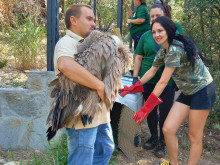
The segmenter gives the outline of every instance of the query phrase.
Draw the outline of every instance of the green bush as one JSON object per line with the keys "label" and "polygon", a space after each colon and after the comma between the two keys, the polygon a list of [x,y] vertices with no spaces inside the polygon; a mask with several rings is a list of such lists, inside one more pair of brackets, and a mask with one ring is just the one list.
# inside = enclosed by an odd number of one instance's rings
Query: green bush
{"label": "green bush", "polygon": [[0,68],[2,68],[6,66],[8,61],[6,60],[2,60],[4,61],[0,61]]}
{"label": "green bush", "polygon": [[208,66],[213,78],[215,86],[216,92],[216,100],[212,111],[211,112],[209,118],[211,126],[215,123],[220,123],[220,84],[219,80],[220,76],[220,71],[219,73],[220,67],[220,45],[219,47],[220,39],[219,23],[220,21],[219,2],[212,0],[194,0],[186,1],[180,0],[176,0],[173,6],[173,19],[178,22],[182,24],[184,33],[192,37],[195,41],[200,50],[202,51],[207,60]]}
{"label": "green bush", "polygon": [[216,65],[210,66],[210,71],[213,77],[216,93],[216,100],[214,104],[213,109],[210,114],[210,124],[214,127],[218,125],[220,125],[220,81],[219,83],[220,75],[220,70],[219,72],[220,67],[217,69],[215,69],[215,66],[218,65],[218,61]]}
{"label": "green bush", "polygon": [[[29,165],[66,165],[67,163],[68,151],[67,140],[67,136],[66,134],[62,134],[58,141],[52,141],[49,143],[49,147],[47,149],[44,153],[44,156],[39,156],[33,153],[32,155],[33,159],[33,160],[27,162],[26,164]],[[22,161],[21,159],[21,163],[22,165]]]}
{"label": "green bush", "polygon": [[97,10],[96,9],[97,17],[97,24],[100,31],[107,31],[111,28],[109,27],[114,23],[116,23],[117,19],[117,1],[100,1],[96,4]]}
{"label": "green bush", "polygon": [[37,17],[25,17],[24,22],[18,21],[17,22],[17,27],[10,27],[8,32],[9,34],[7,38],[6,39],[10,42],[9,45],[11,48],[10,50],[12,54],[15,58],[15,61],[17,65],[17,68],[22,70],[29,69],[35,69],[37,66],[36,60],[38,55],[42,52],[41,42],[44,36],[45,36],[44,32],[43,27],[39,26],[37,22]]}

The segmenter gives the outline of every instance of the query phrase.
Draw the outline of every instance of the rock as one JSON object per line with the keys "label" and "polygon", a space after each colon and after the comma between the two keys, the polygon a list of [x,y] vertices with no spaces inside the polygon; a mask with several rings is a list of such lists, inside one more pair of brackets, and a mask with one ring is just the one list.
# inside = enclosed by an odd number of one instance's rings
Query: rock
{"label": "rock", "polygon": [[13,161],[11,162],[6,163],[3,165],[20,165],[20,163],[18,162]]}
{"label": "rock", "polygon": [[[0,88],[0,132],[4,132],[0,134],[0,146],[5,150],[40,150],[44,150],[48,143],[46,137],[46,132],[47,128],[46,122],[47,116],[49,112],[52,101],[50,97],[51,88],[47,88],[47,84],[55,78],[54,72],[38,71],[29,71],[28,87],[30,87],[26,89],[14,88]],[[60,133],[58,133],[56,137],[57,138],[59,137]]]}
{"label": "rock", "polygon": [[6,161],[5,160],[0,158],[0,163],[6,163]]}

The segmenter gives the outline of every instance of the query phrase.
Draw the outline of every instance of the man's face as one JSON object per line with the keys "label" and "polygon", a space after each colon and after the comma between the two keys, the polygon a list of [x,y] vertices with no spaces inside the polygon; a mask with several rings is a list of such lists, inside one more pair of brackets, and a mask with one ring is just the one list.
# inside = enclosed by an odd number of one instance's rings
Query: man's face
{"label": "man's face", "polygon": [[96,26],[95,21],[94,23],[95,17],[93,11],[89,8],[85,7],[81,7],[81,14],[79,18],[76,18],[76,26],[78,34],[79,35],[84,38],[86,38],[89,34],[92,30],[93,31]]}

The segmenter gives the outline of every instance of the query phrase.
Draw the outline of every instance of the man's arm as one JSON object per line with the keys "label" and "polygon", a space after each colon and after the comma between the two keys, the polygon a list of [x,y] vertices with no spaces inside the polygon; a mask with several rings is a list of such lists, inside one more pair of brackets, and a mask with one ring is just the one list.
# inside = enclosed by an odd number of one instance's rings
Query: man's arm
{"label": "man's arm", "polygon": [[92,89],[96,90],[102,102],[105,101],[106,95],[105,97],[104,83],[100,80],[94,76],[87,70],[75,61],[74,58],[65,56],[63,56],[59,58],[57,62],[59,71],[61,72],[67,77],[71,80],[82,85]]}

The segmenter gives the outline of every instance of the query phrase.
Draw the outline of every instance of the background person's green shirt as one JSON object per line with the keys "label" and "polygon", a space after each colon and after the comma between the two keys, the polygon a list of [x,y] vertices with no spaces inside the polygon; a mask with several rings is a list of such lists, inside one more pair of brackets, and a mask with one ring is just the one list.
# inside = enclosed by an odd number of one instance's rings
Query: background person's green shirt
{"label": "background person's green shirt", "polygon": [[[143,55],[141,67],[139,73],[140,78],[151,68],[155,57],[157,53],[157,52],[152,35],[152,32],[149,30],[148,32],[144,33],[139,41],[139,42],[136,48],[135,53],[135,54],[142,55]],[[160,78],[163,70],[161,67],[157,72],[155,76],[149,81],[147,82],[149,83],[156,84]]]}
{"label": "background person's green shirt", "polygon": [[180,24],[176,22],[174,22],[177,28],[176,34],[183,34],[184,32],[182,28],[181,24]]}
{"label": "background person's green shirt", "polygon": [[136,24],[130,23],[130,33],[131,37],[133,37],[138,34],[146,32],[149,30],[150,30],[150,19],[149,10],[148,10],[146,5],[140,5],[139,7],[134,10],[133,15],[131,19],[136,19],[138,18],[145,19],[145,22],[141,24]]}

